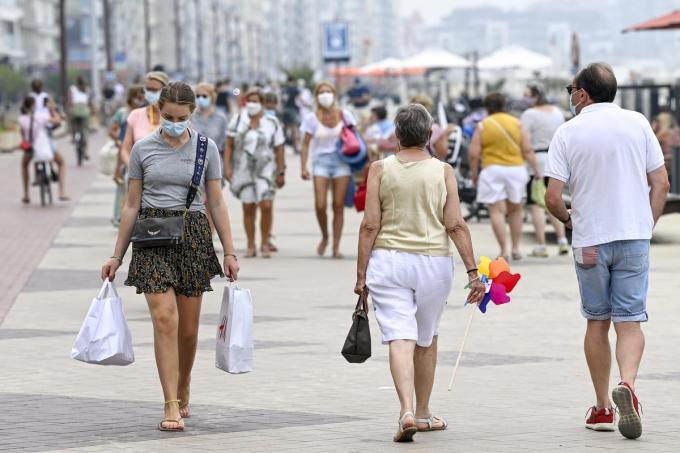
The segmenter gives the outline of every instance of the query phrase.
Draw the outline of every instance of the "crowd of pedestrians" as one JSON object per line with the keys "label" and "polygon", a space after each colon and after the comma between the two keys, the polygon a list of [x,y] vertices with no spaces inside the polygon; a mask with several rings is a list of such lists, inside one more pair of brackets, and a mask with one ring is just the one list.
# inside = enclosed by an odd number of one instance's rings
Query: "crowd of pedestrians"
{"label": "crowd of pedestrians", "polygon": [[[472,238],[463,216],[456,163],[448,161],[454,124],[437,124],[433,99],[421,94],[412,97],[391,120],[387,106],[373,101],[369,89],[358,79],[347,93],[346,103],[334,84],[323,80],[314,86],[291,77],[279,91],[267,85],[234,90],[230,82],[189,84],[171,80],[162,70],[147,73],[141,85],[129,85],[125,102],[112,116],[108,133],[118,151],[113,222],[119,228],[114,253],[102,268],[102,278],[114,279],[132,242],[127,284],[146,297],[153,323],[156,360],[165,400],[163,419],[158,426],[162,431],[182,431],[189,412],[191,374],[196,348],[202,297],[216,275],[237,279],[239,267],[224,191],[225,185],[242,206],[246,240],[244,258],[271,258],[278,249],[273,243],[274,199],[287,182],[286,145],[300,155],[300,178],[312,181],[314,208],[320,232],[315,254],[340,259],[347,195],[352,192],[355,176],[367,186],[365,212],[359,235],[355,293],[371,295],[384,344],[389,344],[390,367],[400,406],[395,442],[410,441],[417,432],[446,430],[447,420],[431,412],[430,401],[436,365],[438,327],[453,282],[453,244],[461,257],[469,283],[468,303],[480,303],[486,289],[477,272]],[[477,203],[486,205],[499,256],[514,261],[523,259],[521,240],[526,211],[531,216],[536,244],[529,256],[539,259],[549,258],[545,230],[546,219],[554,228],[559,256],[570,253],[567,230],[573,230],[573,249],[583,315],[587,320],[585,352],[597,400],[589,411],[586,427],[596,430],[614,430],[616,416],[612,400],[619,409],[619,429],[626,438],[640,437],[642,426],[635,383],[645,341],[639,324],[647,320],[646,302],[649,266],[649,241],[667,197],[670,149],[680,143],[680,129],[671,114],[661,114],[651,126],[642,115],[622,109],[612,103],[617,90],[615,75],[606,64],[593,64],[581,70],[567,89],[573,118],[565,122],[564,111],[550,103],[541,84],[529,84],[524,95],[526,108],[519,117],[509,113],[506,96],[490,92],[483,100],[484,110],[471,129],[466,157]],[[23,203],[29,203],[29,165],[32,160],[56,161],[61,199],[65,200],[65,168],[49,132],[64,119],[37,80],[23,103],[19,124],[30,148],[22,158]],[[181,217],[184,237],[180,243],[149,247],[139,245],[135,223],[153,218],[160,224]],[[92,96],[83,78],[78,80],[67,99],[71,129],[88,128]],[[347,130],[356,131],[366,142],[366,162],[358,168],[347,161],[337,147]],[[609,397],[610,351],[608,333],[612,322],[617,334],[616,356],[622,380]],[[218,258],[212,239],[216,231],[224,253],[223,264]],[[571,195],[570,209],[564,204],[563,194],[567,185]]]}

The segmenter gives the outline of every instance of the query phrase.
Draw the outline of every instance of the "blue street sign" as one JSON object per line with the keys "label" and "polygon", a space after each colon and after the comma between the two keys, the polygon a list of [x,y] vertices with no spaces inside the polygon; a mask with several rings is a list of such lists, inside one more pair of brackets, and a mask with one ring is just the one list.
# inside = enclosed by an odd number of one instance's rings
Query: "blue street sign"
{"label": "blue street sign", "polygon": [[323,57],[325,62],[346,62],[350,60],[349,28],[347,23],[341,22],[323,23]]}

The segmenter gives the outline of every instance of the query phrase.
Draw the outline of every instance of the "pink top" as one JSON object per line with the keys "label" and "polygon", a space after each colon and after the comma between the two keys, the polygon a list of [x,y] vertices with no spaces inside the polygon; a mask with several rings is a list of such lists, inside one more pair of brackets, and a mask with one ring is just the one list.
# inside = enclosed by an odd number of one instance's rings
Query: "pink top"
{"label": "pink top", "polygon": [[[143,107],[132,110],[128,116],[127,121],[127,128],[132,131],[133,137],[133,143],[135,143],[148,135],[158,128],[160,124],[160,116],[157,116],[151,107]],[[150,120],[153,119],[153,126]]]}

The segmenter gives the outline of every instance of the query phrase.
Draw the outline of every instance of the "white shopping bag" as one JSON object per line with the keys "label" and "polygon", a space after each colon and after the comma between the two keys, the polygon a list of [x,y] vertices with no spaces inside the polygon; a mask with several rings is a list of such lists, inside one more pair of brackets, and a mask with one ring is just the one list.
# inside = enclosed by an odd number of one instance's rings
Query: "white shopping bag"
{"label": "white shopping bag", "polygon": [[253,351],[254,347],[253,332],[253,310],[250,289],[242,289],[235,285],[227,285],[224,291],[217,328],[216,351],[216,367],[230,373],[244,373],[253,371]]}
{"label": "white shopping bag", "polygon": [[107,279],[104,283],[97,297],[93,300],[73,346],[71,353],[72,358],[88,363],[104,365],[128,365],[134,362],[134,356],[131,333],[128,327],[123,311],[121,299],[118,295],[113,284]]}
{"label": "white shopping bag", "polygon": [[99,170],[103,175],[112,176],[114,175],[118,161],[119,149],[114,140],[108,140],[105,144],[101,149],[99,153]]}

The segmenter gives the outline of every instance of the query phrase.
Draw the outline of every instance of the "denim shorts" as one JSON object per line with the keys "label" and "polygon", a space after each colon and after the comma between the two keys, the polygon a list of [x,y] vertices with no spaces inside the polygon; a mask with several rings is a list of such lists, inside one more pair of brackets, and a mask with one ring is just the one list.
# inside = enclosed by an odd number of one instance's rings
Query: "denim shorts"
{"label": "denim shorts", "polygon": [[341,160],[339,156],[334,152],[331,153],[326,153],[315,156],[312,163],[312,172],[313,176],[317,176],[332,179],[349,176],[352,174],[350,166]]}
{"label": "denim shorts", "polygon": [[646,303],[648,287],[649,255],[650,240],[626,240],[612,242],[590,247],[574,248],[576,272],[581,296],[581,310],[584,317],[590,320],[605,320],[610,319],[614,322],[640,322],[647,321]]}

